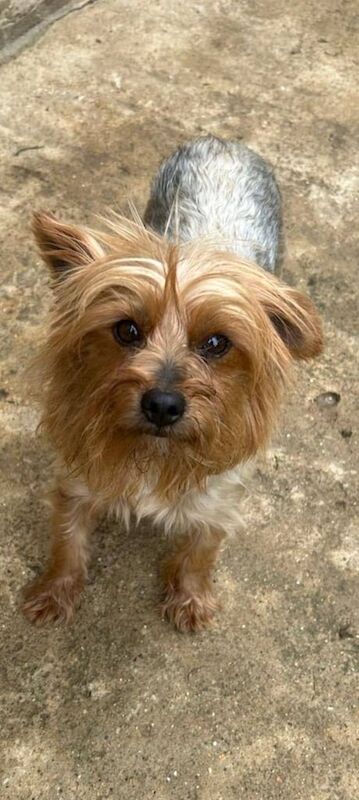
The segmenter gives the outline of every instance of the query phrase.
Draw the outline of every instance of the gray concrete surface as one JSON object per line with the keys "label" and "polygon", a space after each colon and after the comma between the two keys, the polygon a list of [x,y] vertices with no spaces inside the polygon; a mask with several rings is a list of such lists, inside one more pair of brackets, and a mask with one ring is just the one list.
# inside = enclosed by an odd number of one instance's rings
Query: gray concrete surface
{"label": "gray concrete surface", "polygon": [[[1,370],[1,720],[0,795],[10,800],[122,798],[137,800],[354,800],[358,797],[358,650],[357,447],[358,226],[357,221],[358,161],[355,2],[214,0],[209,2],[99,0],[53,24],[37,42],[0,68]],[[32,630],[17,612],[18,589],[41,568],[47,549],[48,511],[41,497],[51,474],[51,452],[35,430],[38,414],[28,395],[23,371],[33,354],[49,300],[46,272],[36,255],[29,231],[31,209],[45,207],[69,219],[88,222],[108,207],[124,208],[129,197],[143,208],[149,180],[158,161],[178,143],[203,131],[240,137],[274,163],[283,193],[286,217],[287,255],[283,277],[312,294],[325,319],[326,349],[321,361],[302,370],[283,411],[281,428],[265,463],[259,465],[243,508],[245,527],[226,549],[215,576],[223,610],[213,630],[195,637],[179,635],[157,617],[158,565],[165,544],[149,529],[126,535],[113,524],[103,524],[95,538],[91,579],[74,625],[68,629]],[[329,390],[342,396],[335,408],[319,407],[314,398]]]}

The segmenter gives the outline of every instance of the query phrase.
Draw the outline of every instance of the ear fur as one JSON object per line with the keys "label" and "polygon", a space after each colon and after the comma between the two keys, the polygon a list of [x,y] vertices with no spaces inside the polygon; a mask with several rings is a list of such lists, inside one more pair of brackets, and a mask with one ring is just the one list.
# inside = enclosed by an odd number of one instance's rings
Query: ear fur
{"label": "ear fur", "polygon": [[65,224],[56,219],[53,215],[46,212],[34,213],[32,226],[33,232],[43,258],[54,278],[61,277],[74,267],[85,266],[96,259],[101,258],[104,254],[103,249],[93,236],[87,231],[74,225]]}
{"label": "ear fur", "polygon": [[323,339],[320,318],[312,302],[309,297],[292,288],[280,285],[277,292],[273,293],[271,298],[266,298],[264,304],[268,315],[273,326],[294,359],[309,359],[319,355],[323,348]]}

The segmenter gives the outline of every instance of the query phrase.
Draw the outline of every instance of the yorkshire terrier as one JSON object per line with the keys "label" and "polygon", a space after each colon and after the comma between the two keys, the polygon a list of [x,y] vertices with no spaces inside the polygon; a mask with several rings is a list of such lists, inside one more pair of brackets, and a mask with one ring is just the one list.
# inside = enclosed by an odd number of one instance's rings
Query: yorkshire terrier
{"label": "yorkshire terrier", "polygon": [[34,216],[34,235],[53,279],[54,303],[47,336],[38,360],[38,379],[43,395],[43,426],[59,456],[57,484],[53,494],[53,531],[50,563],[44,574],[24,592],[23,613],[35,624],[72,618],[86,581],[90,534],[100,513],[112,512],[128,526],[146,518],[150,524],[160,524],[171,539],[172,552],[164,567],[162,612],[180,631],[199,630],[211,623],[216,607],[211,575],[223,538],[237,530],[240,521],[239,496],[245,465],[268,444],[293,360],[314,358],[322,351],[322,334],[318,316],[310,299],[274,276],[281,244],[281,202],[276,180],[264,160],[241,143],[208,136],[193,141],[178,149],[160,168],[154,180],[143,221],[113,216],[104,233],[66,224],[43,212]]}

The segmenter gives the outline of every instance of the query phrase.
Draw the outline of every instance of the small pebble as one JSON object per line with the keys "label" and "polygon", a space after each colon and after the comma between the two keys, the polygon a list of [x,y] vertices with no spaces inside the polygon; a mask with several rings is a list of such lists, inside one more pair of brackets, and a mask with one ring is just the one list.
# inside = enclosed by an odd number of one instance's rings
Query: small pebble
{"label": "small pebble", "polygon": [[340,402],[341,398],[340,394],[335,392],[328,391],[320,394],[315,398],[315,403],[321,408],[330,408],[336,406]]}
{"label": "small pebble", "polygon": [[355,637],[355,635],[352,628],[350,623],[346,623],[346,624],[341,625],[338,630],[338,635],[340,639],[345,639],[349,638],[350,639]]}

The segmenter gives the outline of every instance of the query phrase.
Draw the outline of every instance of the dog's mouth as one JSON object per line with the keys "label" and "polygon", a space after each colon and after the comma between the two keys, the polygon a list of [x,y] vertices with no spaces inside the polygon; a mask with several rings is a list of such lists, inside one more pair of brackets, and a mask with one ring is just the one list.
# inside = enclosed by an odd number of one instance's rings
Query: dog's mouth
{"label": "dog's mouth", "polygon": [[170,426],[169,426],[158,428],[154,427],[153,429],[147,430],[145,431],[146,435],[157,438],[168,438],[172,430]]}
{"label": "dog's mouth", "polygon": [[147,425],[141,426],[142,430],[142,434],[149,438],[166,440],[175,442],[185,442],[193,439],[193,434],[189,432],[188,425],[179,420],[178,423],[160,426],[152,425]]}
{"label": "dog's mouth", "polygon": [[197,439],[196,431],[190,423],[189,419],[180,419],[173,424],[165,425],[157,425],[138,418],[130,421],[132,423],[124,428],[129,433],[136,437],[142,437],[149,442],[151,440],[164,440],[181,443],[190,443]]}

